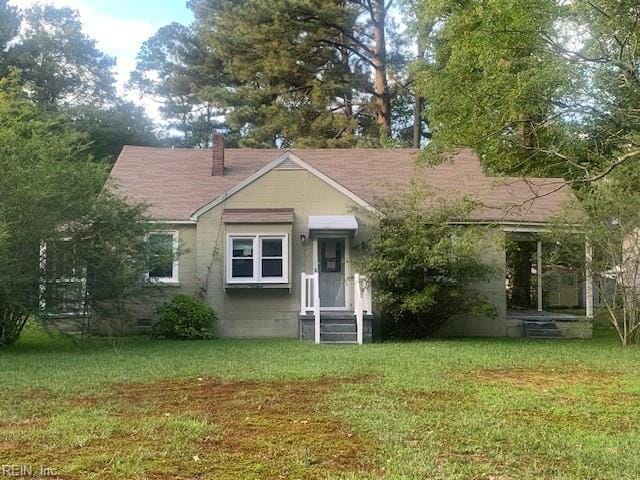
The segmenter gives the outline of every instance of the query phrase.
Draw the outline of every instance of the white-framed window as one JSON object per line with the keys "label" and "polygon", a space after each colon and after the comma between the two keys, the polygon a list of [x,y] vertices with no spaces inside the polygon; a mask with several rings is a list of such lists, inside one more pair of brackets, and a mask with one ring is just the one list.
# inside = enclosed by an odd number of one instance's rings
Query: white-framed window
{"label": "white-framed window", "polygon": [[227,283],[288,283],[288,234],[258,234],[252,235],[236,234],[229,234],[228,239],[227,272]]}
{"label": "white-framed window", "polygon": [[149,233],[147,237],[151,253],[151,259],[147,279],[151,283],[179,283],[179,272],[178,251],[179,239],[177,231],[158,231]]}

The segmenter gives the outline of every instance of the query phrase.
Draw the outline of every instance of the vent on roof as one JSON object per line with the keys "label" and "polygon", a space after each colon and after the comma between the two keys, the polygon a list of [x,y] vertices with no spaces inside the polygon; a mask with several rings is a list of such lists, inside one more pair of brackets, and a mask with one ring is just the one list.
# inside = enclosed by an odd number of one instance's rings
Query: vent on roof
{"label": "vent on roof", "polygon": [[285,160],[279,165],[274,169],[276,170],[302,170],[303,168],[297,163],[290,158],[288,158]]}

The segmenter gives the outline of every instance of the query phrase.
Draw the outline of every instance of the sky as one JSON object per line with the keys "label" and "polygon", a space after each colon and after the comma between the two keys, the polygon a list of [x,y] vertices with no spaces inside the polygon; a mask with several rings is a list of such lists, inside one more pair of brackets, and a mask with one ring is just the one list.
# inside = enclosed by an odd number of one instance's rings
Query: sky
{"label": "sky", "polygon": [[[125,96],[124,85],[136,63],[135,58],[142,43],[156,32],[162,26],[175,21],[184,24],[189,24],[193,18],[186,4],[186,0],[10,0],[9,3],[20,8],[26,8],[34,4],[51,4],[57,7],[66,6],[79,11],[87,35],[96,40],[100,50],[117,59],[116,76],[120,93]],[[129,93],[127,98],[144,106],[153,120],[160,121],[157,107],[151,99],[139,99],[138,95]]]}

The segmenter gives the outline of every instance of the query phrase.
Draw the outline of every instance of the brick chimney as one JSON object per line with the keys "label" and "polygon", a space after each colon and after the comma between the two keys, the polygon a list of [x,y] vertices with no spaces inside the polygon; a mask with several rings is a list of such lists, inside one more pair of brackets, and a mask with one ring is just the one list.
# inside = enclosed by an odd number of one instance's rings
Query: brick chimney
{"label": "brick chimney", "polygon": [[212,176],[224,176],[224,136],[219,133],[214,133],[212,137]]}

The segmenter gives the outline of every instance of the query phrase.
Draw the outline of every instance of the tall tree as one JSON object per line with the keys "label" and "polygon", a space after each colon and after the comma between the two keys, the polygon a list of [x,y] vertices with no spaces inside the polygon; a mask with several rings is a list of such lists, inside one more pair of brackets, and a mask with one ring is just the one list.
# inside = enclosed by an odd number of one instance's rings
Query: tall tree
{"label": "tall tree", "polygon": [[137,57],[137,65],[130,78],[129,85],[160,103],[160,112],[168,122],[167,129],[178,131],[179,135],[175,142],[182,146],[205,146],[209,143],[212,131],[224,128],[218,119],[220,112],[211,100],[211,90],[216,90],[224,84],[224,72],[218,60],[212,55],[206,56],[200,41],[190,28],[177,23],[173,23],[161,28],[142,45]]}
{"label": "tall tree", "polygon": [[[421,146],[423,134],[423,104],[424,100],[422,95],[416,91],[414,101],[414,118],[412,136],[412,146],[415,148],[420,148]],[[425,51],[424,42],[420,39],[417,40],[417,61],[419,62],[424,59]]]}
{"label": "tall tree", "polygon": [[69,8],[35,5],[24,12],[22,28],[14,44],[8,49],[6,63],[19,69],[22,81],[31,99],[40,105],[48,107],[66,103],[89,103],[100,105],[115,98],[115,79],[112,71],[116,61],[102,52],[97,48],[95,40],[88,37],[82,32],[82,24],[77,12]]}
{"label": "tall tree", "polygon": [[433,58],[429,65],[423,67],[418,87],[428,99],[427,116],[435,136],[430,148],[434,154],[462,146],[473,146],[484,156],[486,164],[500,172],[561,175],[578,185],[601,179],[622,164],[640,157],[640,124],[637,113],[640,96],[640,48],[640,5],[634,0],[579,0],[568,2],[557,0],[536,0],[528,3],[497,0],[493,2],[446,0],[439,2],[419,0],[422,20],[437,21],[439,26],[429,37],[428,47]]}
{"label": "tall tree", "polygon": [[252,146],[290,145],[294,140],[300,143],[315,144],[334,137],[341,141],[347,131],[353,131],[354,127],[340,110],[345,106],[334,103],[337,97],[350,97],[344,86],[344,57],[338,54],[335,48],[320,44],[317,38],[322,35],[317,25],[305,26],[286,0],[268,4],[254,0],[236,2],[222,1],[204,1],[192,4],[197,20],[196,25],[197,31],[210,56],[220,59],[232,80],[229,86],[217,91],[219,100],[227,109],[227,118],[232,128],[244,131],[243,145]]}
{"label": "tall tree", "polygon": [[71,125],[75,130],[85,133],[87,138],[87,143],[84,151],[98,160],[112,164],[121,151],[124,145],[156,146],[160,143],[155,133],[153,124],[146,114],[143,108],[130,102],[118,101],[112,105],[108,105],[102,108],[96,108],[90,105],[83,105],[71,106],[62,111],[69,117]]}
{"label": "tall tree", "polygon": [[0,72],[2,72],[5,62],[6,51],[8,43],[17,35],[20,22],[20,18],[17,9],[9,5],[7,0],[0,0]]}
{"label": "tall tree", "polygon": [[431,61],[423,66],[417,87],[427,100],[426,112],[433,135],[431,150],[437,153],[460,147],[473,147],[485,158],[485,162],[495,170],[508,173],[565,174],[569,165],[558,163],[558,159],[544,152],[553,145],[557,147],[565,138],[556,120],[556,104],[570,96],[579,79],[567,64],[548,50],[544,35],[554,35],[564,12],[555,0],[534,0],[530,2],[463,0],[447,0],[439,2],[420,0],[419,15],[422,28],[437,25],[426,38]]}
{"label": "tall tree", "polygon": [[345,146],[355,144],[360,138],[377,140],[379,135],[391,135],[395,89],[391,81],[390,57],[387,50],[392,23],[388,15],[393,2],[344,0],[280,0],[267,3],[256,0],[193,0],[189,3],[196,17],[196,31],[209,52],[221,59],[232,80],[231,85],[219,98],[229,109],[229,118],[234,126],[245,133],[245,142],[254,145],[286,145],[295,142],[300,145]]}
{"label": "tall tree", "polygon": [[565,114],[578,117],[581,121],[580,137],[584,145],[579,158],[569,156],[570,152],[560,151],[580,168],[580,177],[590,181],[604,177],[623,164],[631,162],[640,163],[640,118],[638,111],[640,100],[640,4],[632,0],[600,0],[596,2],[581,0],[571,4],[569,24],[583,33],[577,49],[554,38],[547,38],[552,51],[563,58],[589,80],[587,87],[575,101],[565,103],[560,106]]}
{"label": "tall tree", "polygon": [[[353,38],[349,38],[354,53],[365,61],[371,62],[374,70],[374,100],[376,107],[375,111],[377,123],[390,134],[391,128],[391,94],[387,74],[388,65],[387,60],[386,37],[386,28],[388,11],[393,2],[389,0],[386,5],[384,0],[368,0],[364,3],[353,2],[358,5],[364,5],[368,17],[367,22],[370,26],[372,35],[367,35],[366,30],[357,36],[358,29],[354,29]],[[369,43],[363,39],[372,37],[373,41]]]}
{"label": "tall tree", "polygon": [[435,20],[434,15],[425,15],[420,1],[413,0],[401,0],[403,19],[407,27],[405,34],[412,38],[415,45],[415,58],[408,69],[413,97],[413,122],[411,138],[411,143],[414,148],[421,148],[424,139],[429,139],[430,135],[424,116],[424,106],[425,102],[424,93],[425,86],[416,81],[423,69],[428,65],[427,60],[431,52],[427,48],[431,34],[432,36]]}
{"label": "tall tree", "polygon": [[[18,85],[39,108],[58,113],[59,122],[66,122],[69,128],[87,135],[84,146],[85,152],[100,160],[113,161],[124,144],[154,145],[158,143],[152,122],[148,119],[140,107],[115,98],[114,78],[110,70],[115,61],[97,50],[95,41],[85,36],[77,12],[69,9],[37,6],[21,14],[17,9],[8,6],[6,1],[0,0],[0,78],[8,77],[11,84]],[[21,21],[23,27],[18,34]]]}

